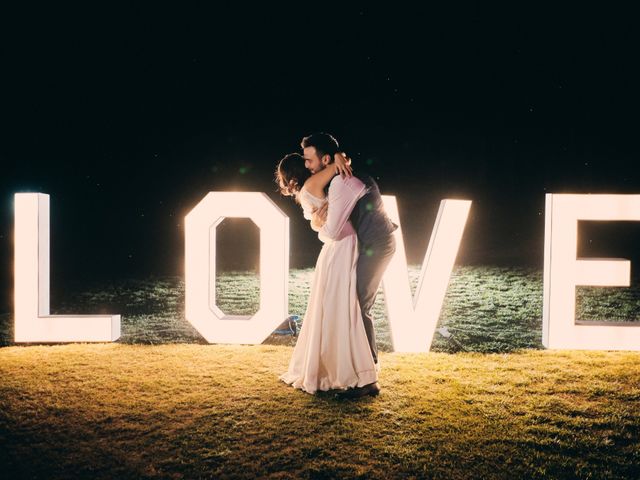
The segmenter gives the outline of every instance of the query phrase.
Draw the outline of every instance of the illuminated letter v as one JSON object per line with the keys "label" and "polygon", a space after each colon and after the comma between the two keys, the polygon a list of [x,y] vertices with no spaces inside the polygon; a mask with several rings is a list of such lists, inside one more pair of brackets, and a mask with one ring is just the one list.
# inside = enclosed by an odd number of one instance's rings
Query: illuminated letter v
{"label": "illuminated letter v", "polygon": [[407,263],[396,201],[394,196],[382,196],[388,216],[400,227],[396,231],[396,251],[383,277],[383,286],[389,321],[395,352],[424,352],[429,351],[443,302],[472,201],[446,199],[442,200],[422,266],[418,285],[413,300],[411,294],[408,276]]}

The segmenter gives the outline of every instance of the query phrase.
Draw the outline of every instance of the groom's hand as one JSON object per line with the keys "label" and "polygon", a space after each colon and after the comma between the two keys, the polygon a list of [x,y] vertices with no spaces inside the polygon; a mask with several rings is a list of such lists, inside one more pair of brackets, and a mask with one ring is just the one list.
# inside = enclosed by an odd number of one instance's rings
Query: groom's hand
{"label": "groom's hand", "polygon": [[323,206],[317,209],[314,209],[312,213],[311,226],[315,231],[319,231],[326,222],[328,206],[328,202],[325,202]]}

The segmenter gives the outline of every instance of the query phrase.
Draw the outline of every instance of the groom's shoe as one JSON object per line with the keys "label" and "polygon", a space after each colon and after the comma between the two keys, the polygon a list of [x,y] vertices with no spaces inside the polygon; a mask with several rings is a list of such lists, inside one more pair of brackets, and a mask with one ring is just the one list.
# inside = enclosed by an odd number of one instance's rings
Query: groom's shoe
{"label": "groom's shoe", "polygon": [[371,396],[377,396],[380,392],[380,388],[377,382],[376,382],[359,387],[351,388],[337,394],[339,398],[349,399],[353,399],[360,398],[370,395]]}

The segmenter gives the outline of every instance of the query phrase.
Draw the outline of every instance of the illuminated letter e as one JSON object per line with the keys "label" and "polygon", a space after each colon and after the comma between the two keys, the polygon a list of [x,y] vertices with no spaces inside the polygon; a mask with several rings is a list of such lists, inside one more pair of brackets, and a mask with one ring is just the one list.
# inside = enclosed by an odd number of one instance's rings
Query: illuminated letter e
{"label": "illuminated letter e", "polygon": [[640,350],[640,325],[591,324],[575,320],[575,287],[580,285],[603,286],[630,286],[630,261],[622,259],[577,259],[578,220],[603,221],[640,221],[640,195],[546,194],[544,275],[543,320],[543,345],[548,348],[559,349],[622,350]]}

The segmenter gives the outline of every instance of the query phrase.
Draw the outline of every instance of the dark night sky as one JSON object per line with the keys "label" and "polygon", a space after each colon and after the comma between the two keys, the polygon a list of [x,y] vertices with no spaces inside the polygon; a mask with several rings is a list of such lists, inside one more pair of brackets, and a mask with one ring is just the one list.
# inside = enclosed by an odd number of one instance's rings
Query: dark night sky
{"label": "dark night sky", "polygon": [[[545,192],[640,193],[638,158],[638,35],[632,12],[619,7],[578,3],[571,7],[456,5],[449,7],[384,5],[377,7],[359,1],[351,6],[271,6],[161,7],[153,4],[126,8],[86,6],[6,9],[0,12],[1,62],[0,221],[3,305],[10,305],[12,278],[13,193],[37,190],[51,195],[52,239],[52,283],[84,278],[97,280],[156,274],[182,274],[184,216],[208,191],[234,189],[267,192],[292,219],[292,266],[311,265],[320,246],[294,204],[276,194],[271,174],[279,157],[297,149],[302,135],[321,130],[333,133],[354,159],[355,170],[364,168],[378,177],[383,193],[397,194],[410,262],[421,262],[440,198],[465,197],[474,201],[458,263],[521,264],[542,267]],[[621,223],[583,226],[583,255],[634,256],[640,235],[638,225]],[[246,230],[229,224],[220,232],[226,245]],[[235,257],[229,249],[229,268],[249,267],[256,259]]]}

